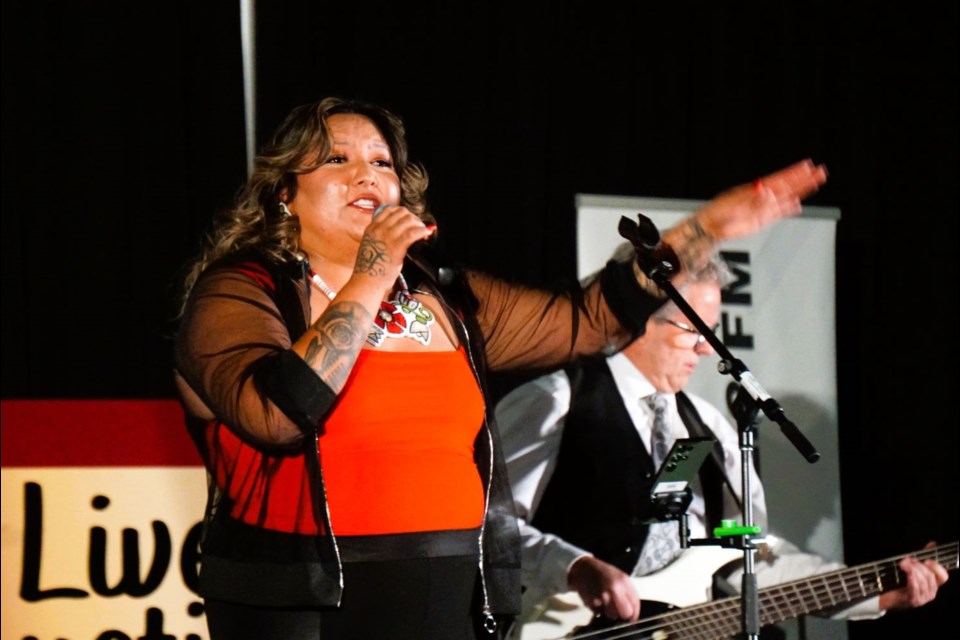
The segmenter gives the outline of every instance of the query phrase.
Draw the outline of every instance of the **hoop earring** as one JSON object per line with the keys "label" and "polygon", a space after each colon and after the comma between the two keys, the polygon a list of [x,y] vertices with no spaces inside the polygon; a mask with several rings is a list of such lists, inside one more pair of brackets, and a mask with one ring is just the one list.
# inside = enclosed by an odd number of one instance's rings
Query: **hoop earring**
{"label": "hoop earring", "polygon": [[289,217],[293,215],[288,208],[285,202],[281,201],[279,203],[279,208],[281,212],[283,217]]}

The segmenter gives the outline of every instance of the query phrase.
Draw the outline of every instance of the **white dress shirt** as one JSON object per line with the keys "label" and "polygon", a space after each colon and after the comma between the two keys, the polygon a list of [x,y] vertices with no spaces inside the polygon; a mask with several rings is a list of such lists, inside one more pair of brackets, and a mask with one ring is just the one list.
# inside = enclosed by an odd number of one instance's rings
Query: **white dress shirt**
{"label": "white dress shirt", "polygon": [[[555,468],[566,418],[571,403],[571,389],[568,376],[561,370],[525,383],[507,394],[496,407],[496,414],[521,532],[524,605],[535,604],[551,594],[569,591],[567,573],[573,562],[589,552],[552,534],[541,532],[530,524]],[[756,559],[755,566],[758,589],[844,567],[812,554],[802,553],[793,545],[773,535],[767,535],[773,552],[772,561]],[[652,385],[622,353],[607,358],[618,391],[642,441],[649,452],[653,414],[643,399],[656,391]],[[719,441],[724,453],[724,471],[739,500],[742,487],[741,454],[738,431],[717,408],[695,394],[686,392],[705,424]],[[767,534],[767,509],[762,485],[751,462],[749,471],[753,523]],[[691,539],[707,537],[704,502],[698,478],[692,485],[694,496],[688,510]],[[877,596],[862,603],[838,612],[833,617],[854,619],[880,616]],[[690,437],[678,413],[675,395],[664,394],[668,401],[667,417],[676,438]],[[743,522],[739,505],[724,491],[723,517]],[[730,577],[733,586],[740,587],[739,573]]]}

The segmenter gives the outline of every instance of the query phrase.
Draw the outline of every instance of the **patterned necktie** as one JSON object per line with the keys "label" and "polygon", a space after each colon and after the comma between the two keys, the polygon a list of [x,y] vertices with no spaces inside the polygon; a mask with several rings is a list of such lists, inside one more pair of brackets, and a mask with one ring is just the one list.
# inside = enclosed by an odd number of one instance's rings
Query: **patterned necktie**
{"label": "patterned necktie", "polygon": [[[634,575],[645,575],[664,567],[680,553],[678,521],[669,520],[664,522],[656,522],[649,525],[647,538],[634,571]],[[666,417],[667,401],[661,394],[656,393],[644,399],[654,414],[651,430],[651,452],[655,470],[659,470],[675,439]]]}
{"label": "patterned necktie", "polygon": [[651,432],[651,442],[652,454],[655,470],[658,470],[666,457],[674,440],[672,430],[667,422],[666,417],[667,400],[659,392],[646,397],[646,402],[653,412],[654,416]]}

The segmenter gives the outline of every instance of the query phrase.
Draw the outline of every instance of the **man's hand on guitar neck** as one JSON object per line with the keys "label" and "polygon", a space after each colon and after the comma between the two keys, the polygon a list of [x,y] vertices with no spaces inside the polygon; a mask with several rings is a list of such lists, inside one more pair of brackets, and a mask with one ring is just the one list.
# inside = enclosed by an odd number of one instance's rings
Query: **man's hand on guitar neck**
{"label": "man's hand on guitar neck", "polygon": [[[880,610],[904,609],[920,607],[935,599],[939,588],[946,582],[949,577],[948,571],[940,563],[929,559],[922,562],[912,557],[907,557],[900,560],[899,567],[907,578],[907,583],[903,587],[882,593],[879,599]],[[936,542],[930,542],[924,548],[932,548],[936,546]]]}
{"label": "man's hand on guitar neck", "polygon": [[641,603],[635,588],[628,575],[616,567],[591,556],[583,556],[575,561],[571,566],[568,573],[568,581],[571,588],[577,592],[585,604],[597,614],[601,614],[612,620],[635,621],[639,619]]}

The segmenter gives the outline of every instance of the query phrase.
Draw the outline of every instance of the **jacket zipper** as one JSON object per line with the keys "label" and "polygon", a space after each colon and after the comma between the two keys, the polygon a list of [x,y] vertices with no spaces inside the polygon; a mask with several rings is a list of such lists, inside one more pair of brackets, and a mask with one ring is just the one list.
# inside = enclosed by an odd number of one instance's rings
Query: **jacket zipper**
{"label": "jacket zipper", "polygon": [[[483,545],[492,486],[494,463],[494,446],[486,411],[486,403],[484,403],[483,427],[488,441],[488,448],[490,452],[484,504],[484,510],[478,542],[479,558],[478,568],[480,576],[483,599],[482,612],[484,629],[491,635],[496,632],[498,624],[492,613],[492,608],[490,604],[484,568],[484,552]],[[437,300],[461,329],[465,342],[466,351],[472,373],[479,388],[483,389],[470,344],[470,334],[464,322],[454,310],[440,297],[428,291],[414,290],[417,294],[427,295]]]}
{"label": "jacket zipper", "polygon": [[[484,566],[484,552],[483,545],[492,486],[494,463],[494,446],[486,411],[486,405],[484,405],[483,427],[488,441],[488,448],[490,452],[483,513],[478,543],[479,560],[478,564],[483,598],[482,612],[484,629],[491,635],[496,632],[498,624],[492,613],[486,581]],[[438,301],[462,330],[471,371],[479,388],[483,389],[470,345],[470,334],[464,322],[454,310],[440,297],[428,291],[414,290],[415,293],[430,296]],[[337,562],[339,591],[337,602],[337,607],[341,604],[343,592],[343,579],[342,562],[335,534],[330,523],[329,507],[326,503],[325,490],[321,468],[321,490],[324,495],[324,509],[326,516],[325,526],[329,529],[329,535],[332,542]],[[309,292],[309,284],[306,264],[301,263],[303,276],[307,292]],[[319,458],[319,432],[314,440],[315,452]],[[309,308],[309,300],[306,307]]]}
{"label": "jacket zipper", "polygon": [[[342,561],[336,536],[331,521],[322,466],[318,465],[318,472],[320,476],[320,485],[319,490],[322,496],[323,510],[325,517],[324,526],[328,532],[335,555],[337,567],[338,588],[336,607],[341,606],[344,588],[343,570]],[[306,303],[305,307],[309,312],[310,304],[309,300],[310,290],[309,270],[307,260],[305,259],[300,261],[303,283],[306,294]],[[319,429],[313,439],[314,448],[313,453],[316,460],[320,461],[319,438]],[[322,499],[318,496],[315,500],[314,508],[316,512],[319,505],[315,501]]]}

